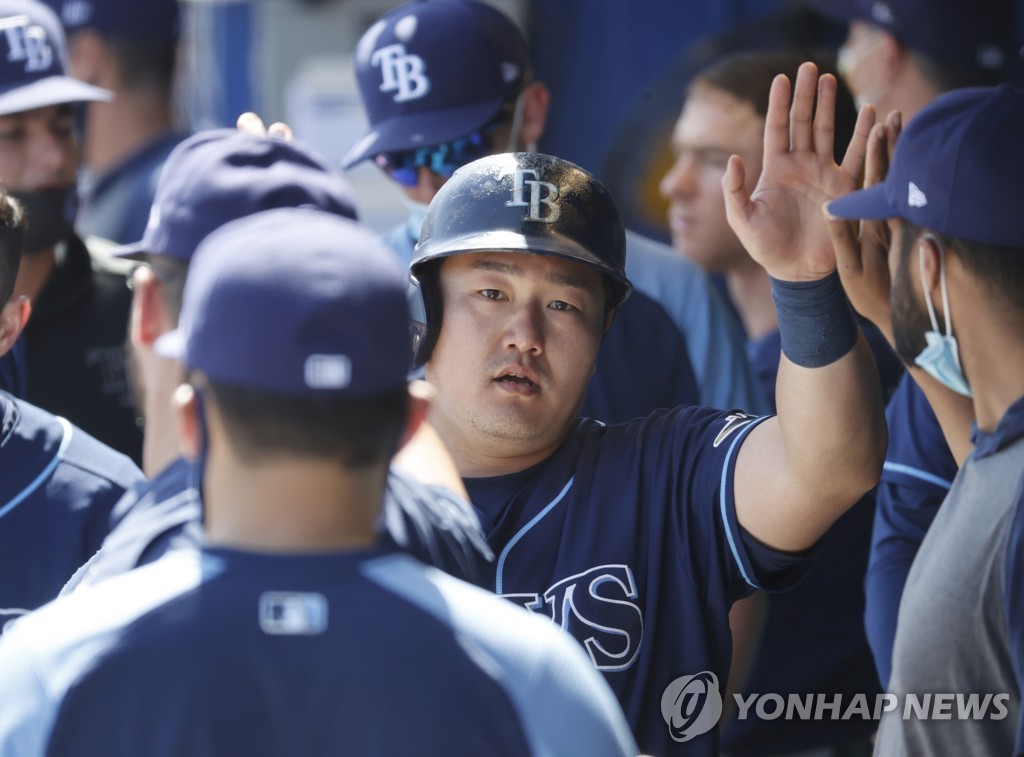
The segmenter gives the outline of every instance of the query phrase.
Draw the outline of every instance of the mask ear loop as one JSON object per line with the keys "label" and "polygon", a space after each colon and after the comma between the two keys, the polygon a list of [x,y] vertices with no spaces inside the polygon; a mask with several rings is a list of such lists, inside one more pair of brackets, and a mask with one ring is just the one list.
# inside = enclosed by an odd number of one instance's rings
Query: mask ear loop
{"label": "mask ear loop", "polygon": [[[515,152],[519,151],[519,144],[521,135],[524,110],[525,96],[525,87],[517,97],[513,118],[508,141],[505,152]],[[535,152],[536,145],[526,146],[526,152]]]}
{"label": "mask ear loop", "polygon": [[193,385],[199,434],[199,446],[198,457],[192,467],[191,480],[191,486],[197,491],[203,519],[205,523],[205,504],[203,490],[203,483],[209,447],[209,436],[205,410],[205,403],[202,391],[197,386]]}
{"label": "mask ear loop", "polygon": [[[933,234],[922,235],[922,240],[930,240],[936,245],[940,253],[940,287],[944,311],[945,329],[943,336],[952,336],[951,319],[944,259],[944,246]],[[938,320],[935,312],[930,294],[925,284],[924,253],[924,247],[919,247],[919,267],[920,279],[932,327],[934,331],[939,332]]]}

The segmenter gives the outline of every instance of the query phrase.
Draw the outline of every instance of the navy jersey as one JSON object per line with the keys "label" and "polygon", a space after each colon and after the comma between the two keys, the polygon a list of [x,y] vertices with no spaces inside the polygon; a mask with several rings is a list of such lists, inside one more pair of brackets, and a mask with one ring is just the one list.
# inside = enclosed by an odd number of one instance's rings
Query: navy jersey
{"label": "navy jersey", "polygon": [[276,555],[212,549],[180,550],[155,563],[57,601],[12,625],[0,644],[0,753],[23,755],[167,755],[445,755],[635,755],[627,726],[610,692],[574,643],[549,625],[477,589],[404,556],[373,551],[306,555]]}
{"label": "navy jersey", "polygon": [[[735,514],[732,479],[740,443],[762,418],[684,406],[624,425],[608,426],[584,419],[551,458],[515,475],[465,480],[496,556],[493,587],[497,593],[556,622],[578,640],[615,691],[644,753],[717,754],[717,735],[712,722],[699,734],[691,729],[670,689],[681,677],[710,673],[724,691],[732,649],[727,616],[732,602],[756,588],[760,580]],[[772,575],[780,586],[789,578]]]}
{"label": "navy jersey", "polygon": [[54,598],[75,570],[97,550],[108,532],[111,508],[130,485],[142,479],[142,474],[128,458],[105,446],[65,420],[0,391],[0,569],[0,630],[7,619],[35,608]]}
{"label": "navy jersey", "polygon": [[27,379],[26,372],[24,337],[20,335],[10,349],[0,357],[0,390],[7,392],[15,397],[23,398],[27,390],[26,383]]}
{"label": "navy jersey", "polygon": [[865,625],[882,687],[887,687],[892,667],[892,651],[899,605],[911,564],[956,475],[957,465],[949,449],[935,415],[922,392],[910,376],[906,375],[887,406],[889,445],[881,479],[877,489],[877,505],[866,585],[866,604]]}
{"label": "navy jersey", "polygon": [[[116,505],[111,516],[116,525],[99,550],[64,587],[63,594],[154,561],[173,548],[184,546],[199,546],[202,542],[202,504],[193,483],[193,467],[180,457],[150,481],[134,486]],[[475,514],[467,502],[442,487],[425,485],[394,469],[390,474],[381,517],[382,546],[402,550],[453,575],[478,584],[485,580],[492,556]]]}

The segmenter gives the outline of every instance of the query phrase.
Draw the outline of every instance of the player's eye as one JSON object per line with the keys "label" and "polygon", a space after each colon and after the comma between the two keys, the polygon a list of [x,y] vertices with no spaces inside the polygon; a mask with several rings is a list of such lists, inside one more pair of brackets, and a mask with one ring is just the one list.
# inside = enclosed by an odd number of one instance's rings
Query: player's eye
{"label": "player's eye", "polygon": [[484,298],[492,300],[498,300],[502,298],[502,294],[500,290],[494,289],[483,289],[478,291]]}
{"label": "player's eye", "polygon": [[567,311],[576,310],[577,308],[573,305],[567,302],[560,300],[556,300],[549,304],[552,309],[560,311]]}

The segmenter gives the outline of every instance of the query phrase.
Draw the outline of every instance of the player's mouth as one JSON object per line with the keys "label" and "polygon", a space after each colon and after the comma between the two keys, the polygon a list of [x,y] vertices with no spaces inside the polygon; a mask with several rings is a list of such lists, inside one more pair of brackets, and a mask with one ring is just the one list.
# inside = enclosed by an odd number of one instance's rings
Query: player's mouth
{"label": "player's mouth", "polygon": [[501,370],[492,381],[505,390],[514,394],[526,396],[536,393],[540,388],[536,375],[531,371],[520,366],[511,366]]}
{"label": "player's mouth", "polygon": [[668,219],[670,230],[674,233],[683,233],[693,228],[694,220],[692,216],[676,211],[670,211],[668,215]]}

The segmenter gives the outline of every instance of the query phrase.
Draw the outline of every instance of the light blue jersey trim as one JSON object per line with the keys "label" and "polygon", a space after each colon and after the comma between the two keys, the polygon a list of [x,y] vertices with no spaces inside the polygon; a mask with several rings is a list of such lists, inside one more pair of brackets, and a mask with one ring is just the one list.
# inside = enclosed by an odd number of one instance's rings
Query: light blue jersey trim
{"label": "light blue jersey trim", "polygon": [[938,486],[948,491],[952,486],[952,482],[935,475],[926,471],[903,464],[885,461],[883,465],[883,470],[895,473],[903,474]]}
{"label": "light blue jersey trim", "polygon": [[0,508],[0,519],[24,501],[50,477],[64,456],[72,438],[74,428],[67,420],[61,417],[54,417],[62,425],[62,439],[55,455],[42,472],[24,489]]}
{"label": "light blue jersey trim", "polygon": [[731,467],[732,458],[741,441],[761,422],[768,418],[763,417],[751,421],[743,430],[742,428],[730,446],[722,469],[720,489],[720,511],[729,546],[742,577],[747,584],[755,589],[761,588],[747,573],[737,547],[738,533],[734,536],[730,527],[730,522],[727,516],[727,477]]}
{"label": "light blue jersey trim", "polygon": [[558,495],[532,519],[506,544],[499,557],[497,564],[495,593],[499,595],[503,594],[503,579],[502,575],[504,564],[509,552],[526,533],[541,520],[563,499],[574,483],[574,475],[567,483]]}

